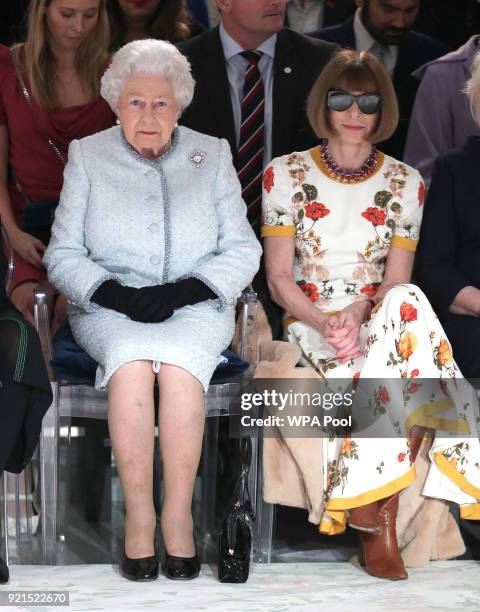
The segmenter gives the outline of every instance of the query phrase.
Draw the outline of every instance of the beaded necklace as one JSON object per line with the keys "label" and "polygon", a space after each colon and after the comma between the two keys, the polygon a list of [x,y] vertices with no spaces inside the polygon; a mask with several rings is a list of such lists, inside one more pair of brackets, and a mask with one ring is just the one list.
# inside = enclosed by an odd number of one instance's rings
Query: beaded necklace
{"label": "beaded necklace", "polygon": [[346,169],[339,166],[333,159],[328,147],[328,140],[324,139],[319,146],[319,155],[327,173],[332,179],[338,182],[349,184],[363,181],[375,172],[379,159],[378,149],[373,145],[369,155],[360,168],[356,169]]}

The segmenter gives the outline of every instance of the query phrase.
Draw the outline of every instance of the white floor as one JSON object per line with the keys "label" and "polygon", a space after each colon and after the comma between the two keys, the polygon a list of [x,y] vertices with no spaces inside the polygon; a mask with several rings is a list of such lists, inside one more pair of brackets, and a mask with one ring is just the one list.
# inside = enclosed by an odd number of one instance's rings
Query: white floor
{"label": "white floor", "polygon": [[11,566],[11,579],[8,585],[0,587],[0,591],[69,590],[70,604],[68,608],[39,606],[31,607],[16,606],[1,609],[42,611],[67,609],[77,611],[125,610],[132,612],[149,609],[165,612],[180,610],[184,611],[215,610],[250,612],[271,611],[319,611],[323,612],[396,611],[408,612],[480,610],[480,563],[473,561],[444,561],[433,563],[427,568],[411,570],[408,581],[393,582],[376,579],[365,574],[361,568],[350,563],[280,563],[269,565],[253,565],[248,583],[241,585],[220,584],[208,566],[203,566],[201,576],[191,582],[172,582],[160,576],[158,580],[150,583],[133,583],[120,577],[117,568],[109,565],[43,566]]}

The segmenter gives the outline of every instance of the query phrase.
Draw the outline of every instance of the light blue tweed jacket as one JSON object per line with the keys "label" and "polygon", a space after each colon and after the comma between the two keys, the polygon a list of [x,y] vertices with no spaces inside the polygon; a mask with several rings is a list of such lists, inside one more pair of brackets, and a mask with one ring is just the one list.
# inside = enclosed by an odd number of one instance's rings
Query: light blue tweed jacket
{"label": "light blue tweed jacket", "polygon": [[[183,127],[175,128],[172,149],[158,160],[148,160],[139,155],[126,141],[120,126],[71,143],[61,196],[52,230],[52,237],[44,259],[50,281],[70,302],[69,312],[73,332],[77,340],[100,364],[96,385],[103,388],[115,369],[127,361],[138,358],[177,363],[197,376],[204,383],[221,359],[219,354],[230,343],[236,299],[251,281],[258,268],[261,248],[246,218],[246,210],[227,141],[207,136]],[[97,305],[90,300],[93,293],[105,280],[114,279],[125,285],[139,287],[175,281],[186,276],[196,276],[211,287],[219,299],[180,309],[166,322],[159,324],[144,324],[133,322],[125,316]],[[202,372],[191,366],[192,357],[182,362],[180,341],[198,343],[198,349],[207,365]],[[101,334],[113,333],[127,346],[122,349]],[[172,337],[180,331],[184,330],[180,339]]]}

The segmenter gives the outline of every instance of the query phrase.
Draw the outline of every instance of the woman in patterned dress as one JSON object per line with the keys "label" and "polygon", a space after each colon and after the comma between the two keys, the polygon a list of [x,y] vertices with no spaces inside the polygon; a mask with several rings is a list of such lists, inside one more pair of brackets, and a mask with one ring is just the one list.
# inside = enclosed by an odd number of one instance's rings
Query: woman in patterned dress
{"label": "woman in patterned dress", "polygon": [[457,384],[462,376],[453,359],[450,344],[427,299],[417,287],[409,283],[421,222],[424,186],[418,171],[378,151],[373,144],[389,138],[398,121],[398,106],[390,80],[382,64],[371,54],[345,50],[338,52],[319,77],[309,97],[307,108],[311,125],[318,135],[325,138],[318,147],[274,159],[264,173],[263,232],[268,283],[273,299],[286,310],[285,339],[300,346],[303,364],[313,367],[321,377],[349,379],[354,386],[358,379],[377,379],[368,406],[374,422],[368,436],[325,439],[323,455],[325,506],[319,531],[330,534],[343,532],[347,522],[361,532],[362,558],[368,572],[382,578],[401,579],[408,577],[396,543],[395,525],[399,492],[416,479],[414,460],[419,441],[408,443],[414,427],[431,428],[442,432],[442,439],[437,434],[430,450],[431,468],[422,494],[458,502],[463,518],[480,518],[480,450],[473,409],[477,407],[476,395],[469,384]]}

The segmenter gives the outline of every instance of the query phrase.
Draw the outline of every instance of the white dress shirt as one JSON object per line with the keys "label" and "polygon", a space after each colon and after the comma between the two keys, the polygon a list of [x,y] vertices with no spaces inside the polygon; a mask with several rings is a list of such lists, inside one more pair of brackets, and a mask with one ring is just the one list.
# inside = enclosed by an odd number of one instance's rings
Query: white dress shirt
{"label": "white dress shirt", "polygon": [[286,8],[289,27],[295,31],[302,34],[316,31],[322,27],[324,18],[324,0],[304,0],[303,4],[300,0],[289,0]]}
{"label": "white dress shirt", "polygon": [[[219,32],[226,61],[226,70],[229,83],[237,146],[238,147],[240,139],[241,113],[241,102],[243,97],[244,79],[246,69],[249,64],[240,54],[244,50],[226,31],[222,23],[220,23]],[[254,50],[262,52],[262,56],[257,65],[263,80],[265,95],[264,120],[264,167],[272,160],[272,115],[273,65],[277,35],[275,33]]]}
{"label": "white dress shirt", "polygon": [[[358,8],[355,14],[354,21],[355,47],[357,51],[370,51],[377,41],[372,36],[362,23],[361,16],[361,8]],[[382,60],[390,75],[393,75],[398,57],[398,45],[382,45],[383,49],[383,53]]]}

